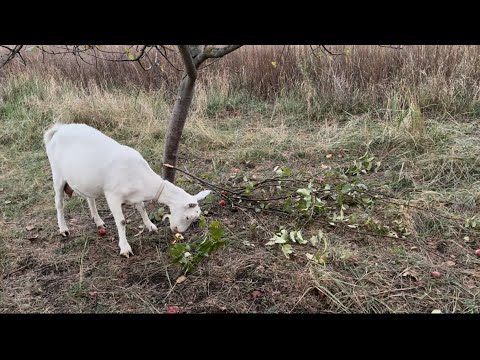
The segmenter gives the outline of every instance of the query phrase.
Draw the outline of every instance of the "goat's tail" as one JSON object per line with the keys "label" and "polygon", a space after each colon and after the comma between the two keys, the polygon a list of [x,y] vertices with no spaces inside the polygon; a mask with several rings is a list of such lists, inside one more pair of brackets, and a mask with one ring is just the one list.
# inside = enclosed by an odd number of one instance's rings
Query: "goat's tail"
{"label": "goat's tail", "polygon": [[59,128],[59,127],[63,125],[64,124],[58,123],[56,123],[44,132],[43,139],[46,146],[50,141]]}

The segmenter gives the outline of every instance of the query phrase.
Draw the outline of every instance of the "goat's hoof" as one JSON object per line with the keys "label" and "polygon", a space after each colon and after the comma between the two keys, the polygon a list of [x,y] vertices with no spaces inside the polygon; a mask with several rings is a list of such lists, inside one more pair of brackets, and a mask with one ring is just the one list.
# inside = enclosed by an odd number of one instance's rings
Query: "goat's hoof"
{"label": "goat's hoof", "polygon": [[128,258],[130,257],[130,255],[134,256],[134,255],[130,246],[126,247],[125,248],[120,250],[120,255],[125,257]]}
{"label": "goat's hoof", "polygon": [[65,231],[60,231],[60,234],[64,237],[66,237],[70,235],[69,230],[63,230]]}
{"label": "goat's hoof", "polygon": [[134,255],[132,251],[127,251],[125,252],[121,252],[120,255],[125,257],[128,258],[131,256],[135,256]]}

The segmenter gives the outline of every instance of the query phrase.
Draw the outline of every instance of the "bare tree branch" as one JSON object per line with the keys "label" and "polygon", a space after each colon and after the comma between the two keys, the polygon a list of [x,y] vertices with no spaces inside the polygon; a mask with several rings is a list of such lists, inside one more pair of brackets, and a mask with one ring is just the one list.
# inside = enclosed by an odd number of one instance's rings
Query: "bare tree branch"
{"label": "bare tree branch", "polygon": [[400,50],[403,49],[403,46],[399,45],[398,46],[390,45],[379,45],[379,47],[383,47],[392,49],[396,50]]}
{"label": "bare tree branch", "polygon": [[197,71],[189,49],[187,45],[178,45],[178,48],[182,57],[185,67],[185,69],[189,77],[194,81],[197,77]]}
{"label": "bare tree branch", "polygon": [[325,45],[320,45],[321,48],[326,52],[331,55],[345,55],[345,53],[334,53],[328,49]]}
{"label": "bare tree branch", "polygon": [[26,65],[25,61],[20,52],[24,46],[25,45],[16,45],[12,48],[9,47],[5,45],[0,45],[0,47],[5,49],[8,51],[6,55],[1,55],[0,58],[2,61],[1,65],[0,63],[0,68],[4,66],[18,55],[22,61],[23,65]]}
{"label": "bare tree branch", "polygon": [[198,68],[200,64],[202,64],[206,59],[211,58],[220,58],[237,49],[243,46],[244,45],[228,45],[222,48],[217,48],[213,47],[207,48],[202,52],[195,58],[195,66]]}
{"label": "bare tree branch", "polygon": [[[166,58],[165,59],[169,64],[172,67],[176,70],[178,71],[182,71],[182,70],[178,68],[174,65],[173,64],[168,57],[168,56],[165,49],[167,49],[170,51],[175,51],[164,46],[160,46],[160,48],[158,46],[155,46],[158,51],[162,57]],[[160,49],[161,48],[162,49],[164,50],[164,54]]]}
{"label": "bare tree branch", "polygon": [[219,58],[224,56],[231,52],[232,52],[239,48],[243,46],[244,45],[229,45],[222,48],[209,48],[204,51],[205,54],[207,58]]}

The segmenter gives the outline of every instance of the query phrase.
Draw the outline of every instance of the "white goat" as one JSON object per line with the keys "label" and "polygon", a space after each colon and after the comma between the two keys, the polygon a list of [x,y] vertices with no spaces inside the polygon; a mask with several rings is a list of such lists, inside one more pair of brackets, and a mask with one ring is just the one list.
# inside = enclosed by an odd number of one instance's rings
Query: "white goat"
{"label": "white goat", "polygon": [[59,230],[62,236],[68,236],[69,232],[65,220],[63,209],[64,190],[71,198],[73,191],[87,199],[92,217],[97,227],[103,227],[104,223],[98,213],[95,202],[96,197],[104,195],[114,218],[118,231],[120,254],[127,257],[133,252],[126,238],[125,220],[122,210],[122,204],[133,204],[140,214],[145,225],[149,231],[157,231],[157,227],[148,218],[143,202],[153,200],[166,205],[170,208],[170,229],[175,232],[184,232],[194,220],[198,219],[201,213],[198,202],[209,194],[211,190],[204,190],[193,196],[156,174],[139,152],[127,146],[122,145],[99,131],[84,124],[64,124],[56,123],[44,133],[44,141],[52,173]]}

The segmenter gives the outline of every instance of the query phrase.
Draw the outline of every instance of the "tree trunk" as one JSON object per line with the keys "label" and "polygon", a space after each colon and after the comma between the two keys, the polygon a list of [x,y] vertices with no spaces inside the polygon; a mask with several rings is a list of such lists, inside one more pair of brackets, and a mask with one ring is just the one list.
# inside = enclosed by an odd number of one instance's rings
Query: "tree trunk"
{"label": "tree trunk", "polygon": [[[177,154],[181,137],[186,120],[189,108],[192,102],[195,83],[197,76],[197,70],[204,61],[209,58],[219,58],[239,48],[242,45],[231,45],[220,48],[205,49],[205,46],[199,45],[178,45],[179,52],[184,64],[185,71],[180,85],[178,90],[177,99],[175,103],[166,136],[164,149],[163,164],[168,164],[173,166],[177,166]],[[175,169],[163,166],[163,178],[173,183],[175,179]]]}
{"label": "tree trunk", "polygon": [[[165,140],[163,163],[175,166],[177,165],[178,150],[183,130],[186,120],[189,108],[193,98],[193,92],[195,84],[195,79],[193,79],[185,73],[177,94],[177,99],[174,105]],[[163,167],[163,178],[173,183],[175,179],[175,169]]]}

